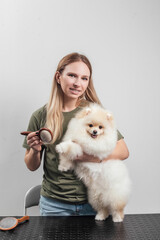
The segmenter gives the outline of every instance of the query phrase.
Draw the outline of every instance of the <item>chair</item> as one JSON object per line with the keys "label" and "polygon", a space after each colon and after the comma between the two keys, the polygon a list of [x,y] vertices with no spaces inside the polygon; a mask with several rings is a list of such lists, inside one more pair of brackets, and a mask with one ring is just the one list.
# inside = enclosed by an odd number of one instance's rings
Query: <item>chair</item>
{"label": "chair", "polygon": [[33,206],[38,206],[39,204],[40,197],[40,193],[41,185],[36,185],[38,186],[34,186],[32,187],[26,192],[24,200],[24,215],[27,215],[27,208],[29,208]]}

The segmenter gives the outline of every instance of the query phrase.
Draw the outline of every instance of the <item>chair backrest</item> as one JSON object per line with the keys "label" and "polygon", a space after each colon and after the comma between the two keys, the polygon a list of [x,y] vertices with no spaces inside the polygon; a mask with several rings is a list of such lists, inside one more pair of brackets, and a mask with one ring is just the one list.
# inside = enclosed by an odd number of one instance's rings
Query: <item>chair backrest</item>
{"label": "chair backrest", "polygon": [[41,185],[36,185],[38,186],[34,186],[32,187],[26,192],[24,200],[24,215],[28,214],[27,213],[27,208],[29,208],[33,206],[38,206],[39,204],[40,197],[40,193]]}

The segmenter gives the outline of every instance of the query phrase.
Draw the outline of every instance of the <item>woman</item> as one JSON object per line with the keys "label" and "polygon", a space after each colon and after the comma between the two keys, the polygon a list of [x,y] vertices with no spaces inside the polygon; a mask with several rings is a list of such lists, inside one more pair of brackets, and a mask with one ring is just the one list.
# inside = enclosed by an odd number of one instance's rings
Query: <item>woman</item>
{"label": "woman", "polygon": [[[42,216],[58,216],[81,215],[94,215],[95,213],[91,206],[87,202],[87,197],[86,188],[80,180],[76,178],[73,171],[63,172],[58,171],[58,155],[55,151],[55,147],[61,140],[67,128],[69,120],[74,117],[74,114],[89,102],[95,102],[101,104],[97,96],[93,85],[92,76],[92,68],[88,59],[83,55],[77,53],[73,53],[64,57],[59,63],[53,81],[50,98],[48,104],[42,107],[32,114],[27,131],[33,131],[27,137],[24,142],[23,147],[27,148],[25,156],[25,162],[27,166],[31,171],[35,171],[41,165],[42,153],[44,150],[44,173],[41,191],[40,206],[40,211]],[[111,159],[119,159],[123,160],[127,158],[129,154],[125,143],[122,136],[117,129],[118,139],[116,147],[113,152],[108,158],[103,160],[104,161]],[[44,126],[49,128],[53,133],[53,140],[52,144],[44,146],[36,134],[37,130]],[[82,157],[75,160],[82,161],[100,162],[100,160],[92,156],[84,154]]]}

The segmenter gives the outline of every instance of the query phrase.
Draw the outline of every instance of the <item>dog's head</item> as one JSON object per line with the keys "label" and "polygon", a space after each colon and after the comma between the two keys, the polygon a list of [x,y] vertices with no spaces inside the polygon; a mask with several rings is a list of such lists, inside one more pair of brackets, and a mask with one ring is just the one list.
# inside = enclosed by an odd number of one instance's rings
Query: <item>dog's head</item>
{"label": "dog's head", "polygon": [[107,130],[112,127],[113,127],[113,116],[112,114],[101,107],[98,105],[94,104],[89,107],[87,107],[80,111],[76,116],[77,119],[81,119],[86,130],[90,137],[96,139],[105,134],[107,134]]}

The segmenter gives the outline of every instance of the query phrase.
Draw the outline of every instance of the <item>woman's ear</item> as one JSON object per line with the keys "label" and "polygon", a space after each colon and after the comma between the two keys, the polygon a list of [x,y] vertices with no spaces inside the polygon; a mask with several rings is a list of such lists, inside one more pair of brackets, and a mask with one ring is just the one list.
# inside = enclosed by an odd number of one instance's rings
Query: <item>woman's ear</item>
{"label": "woman's ear", "polygon": [[57,83],[60,84],[60,72],[58,71],[57,70],[56,75],[55,73]]}

